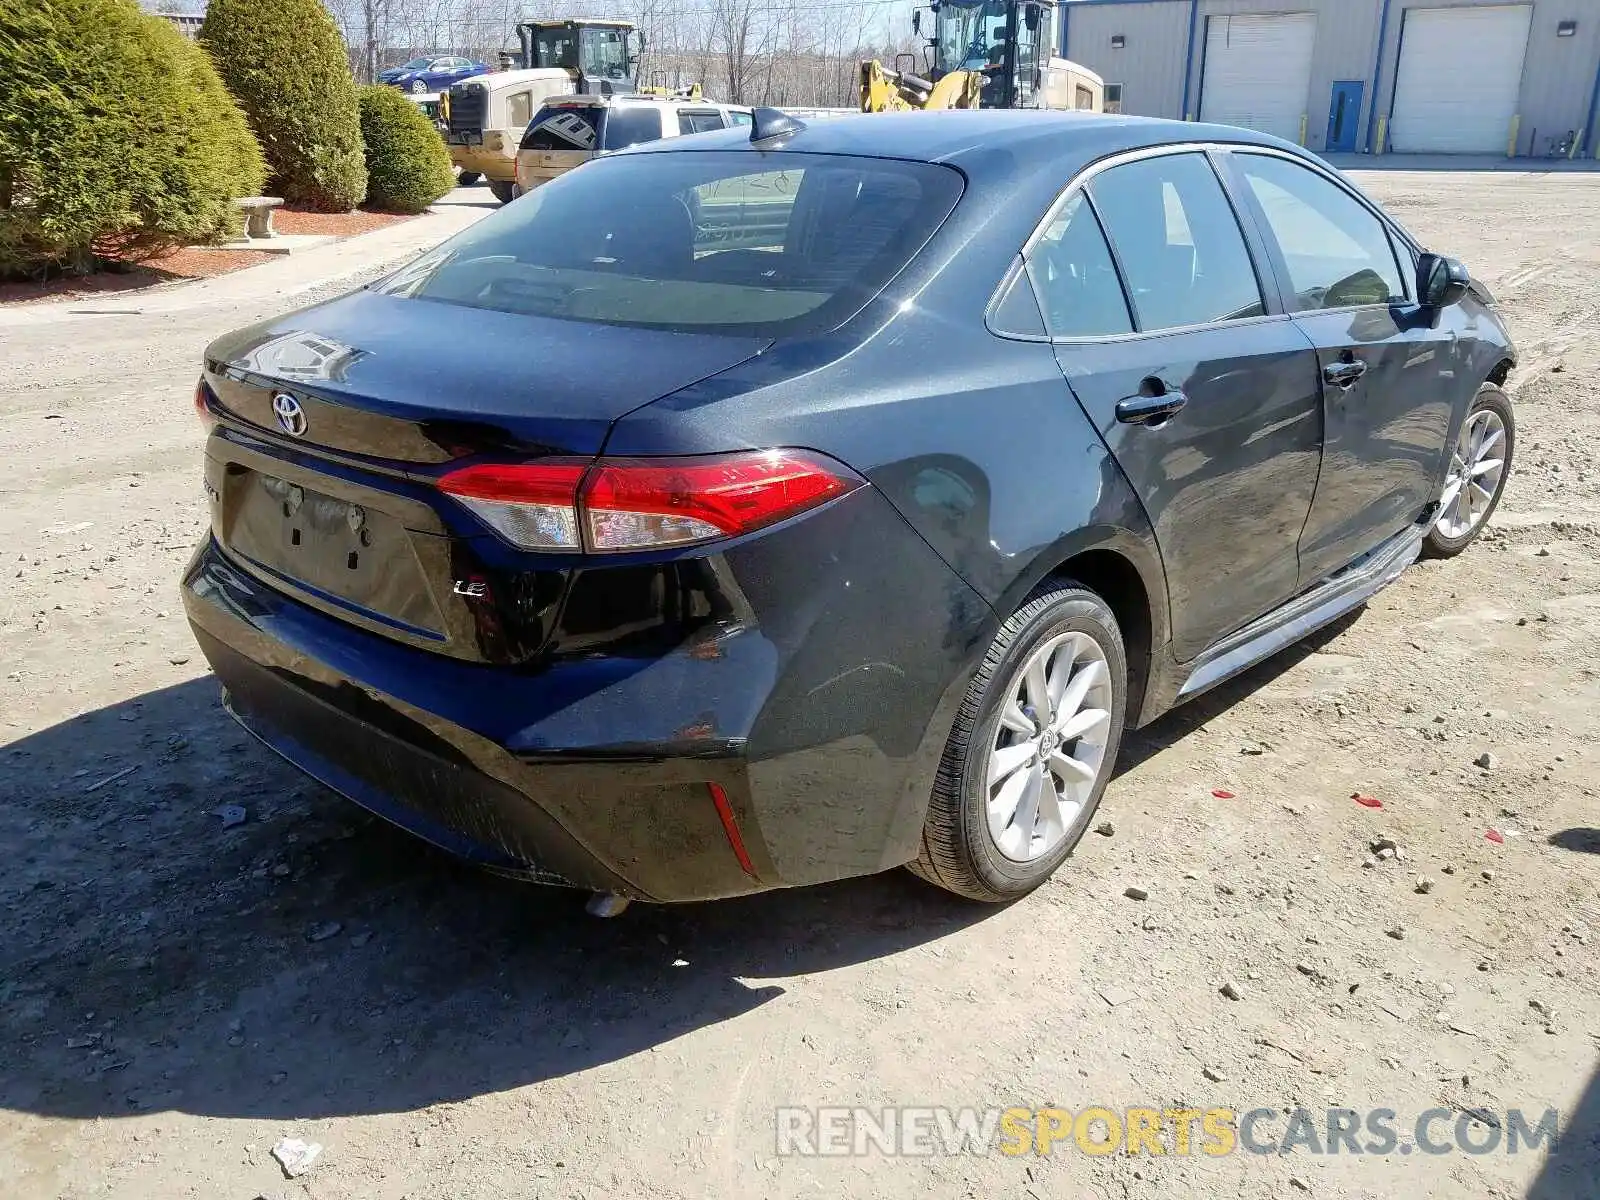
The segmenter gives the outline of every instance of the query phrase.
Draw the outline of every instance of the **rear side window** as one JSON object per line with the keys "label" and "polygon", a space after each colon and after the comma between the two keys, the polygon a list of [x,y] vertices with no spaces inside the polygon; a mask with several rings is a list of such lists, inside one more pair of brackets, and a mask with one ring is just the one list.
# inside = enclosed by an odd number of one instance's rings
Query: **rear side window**
{"label": "rear side window", "polygon": [[678,112],[679,127],[681,134],[691,134],[719,130],[725,127],[720,113],[713,111],[692,112],[688,111]]}
{"label": "rear side window", "polygon": [[1290,276],[1295,311],[1405,302],[1405,292],[1387,229],[1375,215],[1346,191],[1309,169],[1275,157],[1240,153],[1236,159],[1281,251]]}
{"label": "rear side window", "polygon": [[1123,271],[1140,330],[1147,331],[1213,323],[1264,315],[1264,306],[1257,278],[1234,212],[1205,155],[1184,153],[1139,160],[1114,167],[1093,179],[1089,187]]}
{"label": "rear side window", "polygon": [[731,111],[727,114],[733,126],[750,126],[753,122],[753,117],[751,113],[740,111]]}
{"label": "rear side window", "polygon": [[640,143],[657,140],[663,136],[662,113],[660,108],[652,106],[619,107],[606,110],[603,122],[603,150],[618,150]]}
{"label": "rear side window", "polygon": [[1075,192],[1059,204],[1027,259],[1027,270],[1044,316],[1047,332],[1053,337],[1077,337],[1127,334],[1133,329],[1123,290],[1098,220],[1082,192]]}
{"label": "rear side window", "polygon": [[526,131],[520,144],[520,149],[548,151],[571,150],[594,151],[597,147],[599,119],[603,110],[597,106],[554,106],[542,108]]}
{"label": "rear side window", "polygon": [[772,337],[832,327],[859,309],[911,260],[950,213],[962,193],[960,173],[934,163],[783,153],[784,170],[771,170],[769,157],[737,151],[606,156],[546,183],[373,288],[390,294],[583,322]]}

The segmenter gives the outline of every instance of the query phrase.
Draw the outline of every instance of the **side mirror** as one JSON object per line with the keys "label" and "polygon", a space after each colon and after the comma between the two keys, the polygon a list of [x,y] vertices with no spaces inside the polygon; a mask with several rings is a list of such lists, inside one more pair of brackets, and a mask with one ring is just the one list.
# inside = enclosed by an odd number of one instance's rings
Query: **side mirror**
{"label": "side mirror", "polygon": [[1470,273],[1464,264],[1457,259],[1430,253],[1421,256],[1418,268],[1417,290],[1421,303],[1428,308],[1440,309],[1457,304],[1467,295],[1471,285]]}
{"label": "side mirror", "polygon": [[921,9],[913,9],[912,19],[913,35],[920,35],[921,29]]}

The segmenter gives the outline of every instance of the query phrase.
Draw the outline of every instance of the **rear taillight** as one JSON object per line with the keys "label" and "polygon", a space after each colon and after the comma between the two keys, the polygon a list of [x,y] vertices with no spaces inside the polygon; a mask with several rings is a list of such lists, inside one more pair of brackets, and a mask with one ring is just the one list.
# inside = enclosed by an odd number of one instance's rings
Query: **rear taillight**
{"label": "rear taillight", "polygon": [[576,504],[578,488],[588,463],[537,463],[514,465],[475,465],[452,472],[439,481],[440,488],[463,503],[511,543],[526,549],[580,550]]}
{"label": "rear taillight", "polygon": [[856,489],[865,481],[840,464],[805,450],[770,451],[675,459],[602,459],[588,465],[562,461],[511,465],[476,465],[449,473],[438,482],[441,489],[467,506],[510,542],[522,548],[598,552],[638,551],[696,544],[745,534],[794,516]]}
{"label": "rear taillight", "polygon": [[194,405],[197,416],[208,432],[216,422],[209,408],[209,390],[203,377],[197,383],[194,398]]}

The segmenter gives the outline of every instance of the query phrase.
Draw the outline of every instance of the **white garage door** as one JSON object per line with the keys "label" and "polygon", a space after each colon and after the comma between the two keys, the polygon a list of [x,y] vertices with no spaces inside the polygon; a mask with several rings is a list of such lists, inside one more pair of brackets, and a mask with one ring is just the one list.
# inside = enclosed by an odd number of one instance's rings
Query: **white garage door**
{"label": "white garage door", "polygon": [[1297,13],[1261,16],[1213,16],[1208,18],[1202,90],[1201,118],[1205,121],[1252,128],[1298,142],[1307,103],[1316,29],[1316,14]]}
{"label": "white garage door", "polygon": [[1396,152],[1505,153],[1518,102],[1533,5],[1524,4],[1473,8],[1409,10],[1404,22],[1389,143]]}

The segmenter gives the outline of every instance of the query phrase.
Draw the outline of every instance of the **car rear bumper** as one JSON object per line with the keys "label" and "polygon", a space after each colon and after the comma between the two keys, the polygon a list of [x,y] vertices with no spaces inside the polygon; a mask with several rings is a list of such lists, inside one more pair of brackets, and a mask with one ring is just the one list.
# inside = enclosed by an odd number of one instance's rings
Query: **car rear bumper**
{"label": "car rear bumper", "polygon": [[[718,567],[747,607],[742,629],[650,659],[591,655],[523,671],[452,660],[351,626],[271,589],[236,567],[214,540],[200,546],[184,578],[184,600],[196,638],[224,688],[228,709],[251,733],[322,783],[448,851],[494,869],[535,880],[664,901],[704,899],[871,873],[914,858],[938,756],[973,658],[992,631],[992,613],[871,490],[797,523],[807,532],[782,531],[719,555]],[[849,530],[855,550],[836,549],[830,565],[791,560]],[[792,576],[775,569],[774,552],[791,561]],[[899,607],[883,594],[892,583]]]}

